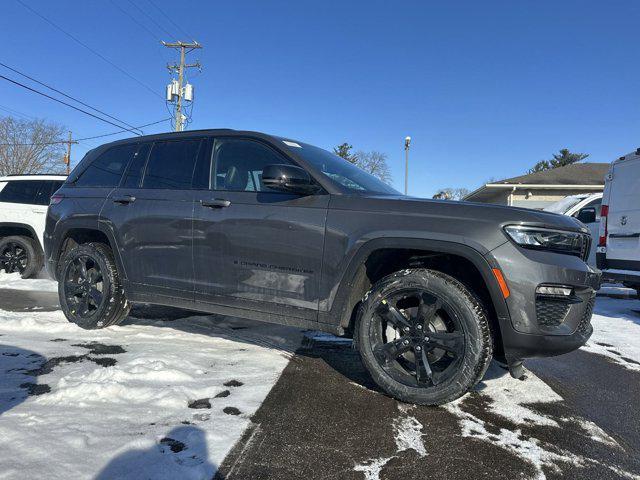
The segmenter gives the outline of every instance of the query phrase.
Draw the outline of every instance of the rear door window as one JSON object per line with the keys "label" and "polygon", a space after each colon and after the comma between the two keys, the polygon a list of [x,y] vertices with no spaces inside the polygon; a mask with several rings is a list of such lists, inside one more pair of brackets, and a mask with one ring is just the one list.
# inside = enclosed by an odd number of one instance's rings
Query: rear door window
{"label": "rear door window", "polygon": [[109,149],[96,158],[82,174],[78,180],[74,184],[79,187],[116,187],[120,182],[123,173],[129,162],[138,148],[138,144],[125,144],[127,145],[116,146]]}
{"label": "rear door window", "polygon": [[35,205],[36,204],[36,198],[41,186],[42,181],[34,180],[27,180],[21,181],[15,180],[17,181],[9,181],[5,187],[0,193],[0,202],[28,204]]}
{"label": "rear door window", "polygon": [[154,189],[168,189],[183,190],[192,188],[192,179],[200,147],[202,142],[200,138],[185,139],[156,142],[152,147],[143,180],[143,188]]}

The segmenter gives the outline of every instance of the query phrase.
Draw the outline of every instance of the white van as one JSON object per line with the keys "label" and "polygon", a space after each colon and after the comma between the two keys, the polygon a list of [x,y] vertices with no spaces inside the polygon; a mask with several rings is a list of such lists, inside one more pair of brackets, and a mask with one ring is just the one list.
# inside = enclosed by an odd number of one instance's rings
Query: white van
{"label": "white van", "polygon": [[603,269],[603,279],[611,281],[621,282],[627,286],[635,289],[640,293],[640,147],[635,152],[622,157],[611,164],[610,170],[605,179],[605,185],[602,204],[599,238],[596,254],[598,268]]}
{"label": "white van", "polygon": [[581,221],[588,227],[593,240],[587,261],[589,265],[596,266],[596,248],[599,231],[599,226],[601,215],[602,192],[589,194],[589,193],[568,196],[544,208],[542,210],[574,217]]}

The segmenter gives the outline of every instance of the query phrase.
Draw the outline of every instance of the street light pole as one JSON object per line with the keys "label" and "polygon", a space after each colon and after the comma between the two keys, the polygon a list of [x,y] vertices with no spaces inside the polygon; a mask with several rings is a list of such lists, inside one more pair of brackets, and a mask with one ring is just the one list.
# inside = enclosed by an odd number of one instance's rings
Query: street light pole
{"label": "street light pole", "polygon": [[405,185],[404,192],[406,196],[408,193],[408,178],[409,152],[411,140],[411,136],[407,136],[405,139]]}

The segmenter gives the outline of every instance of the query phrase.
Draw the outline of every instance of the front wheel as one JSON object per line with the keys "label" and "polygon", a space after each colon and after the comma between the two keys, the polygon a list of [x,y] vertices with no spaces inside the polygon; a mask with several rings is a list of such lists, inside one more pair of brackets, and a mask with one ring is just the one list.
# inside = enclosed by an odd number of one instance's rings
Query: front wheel
{"label": "front wheel", "polygon": [[60,303],[62,310],[69,321],[85,329],[95,329],[104,328],[121,322],[128,314],[130,307],[123,289],[112,252],[108,246],[98,243],[89,243],[77,246],[65,255],[59,279],[58,290]]}
{"label": "front wheel", "polygon": [[427,405],[438,405],[458,399],[481,380],[491,360],[493,345],[487,315],[478,299],[457,280],[440,272],[424,269],[412,269],[394,273],[380,280],[364,298],[358,313],[356,338],[362,360],[375,382],[390,395],[404,402]]}

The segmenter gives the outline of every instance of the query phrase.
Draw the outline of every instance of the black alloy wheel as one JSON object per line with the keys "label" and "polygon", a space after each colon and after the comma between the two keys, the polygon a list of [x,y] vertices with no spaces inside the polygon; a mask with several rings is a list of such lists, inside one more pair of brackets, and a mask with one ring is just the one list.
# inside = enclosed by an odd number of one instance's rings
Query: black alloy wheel
{"label": "black alloy wheel", "polygon": [[380,299],[375,309],[372,349],[376,359],[381,367],[393,378],[404,385],[418,387],[437,385],[452,378],[464,352],[464,333],[455,313],[449,305],[430,293],[416,288],[398,292]]}
{"label": "black alloy wheel", "polygon": [[104,300],[104,278],[99,264],[92,258],[86,255],[74,258],[66,272],[64,280],[65,284],[65,297],[71,313],[82,318],[87,318],[93,315],[101,306]]}
{"label": "black alloy wheel", "polygon": [[22,275],[27,268],[29,261],[29,256],[26,248],[18,242],[7,242],[2,246],[2,250],[0,252],[0,269],[4,269],[5,273],[19,273]]}
{"label": "black alloy wheel", "polygon": [[363,299],[359,307],[354,337],[364,365],[377,385],[390,395],[401,401],[425,405],[439,405],[459,398],[481,380],[492,358],[493,344],[489,320],[482,302],[467,288],[453,277],[437,271],[421,268],[400,270],[377,281]]}

